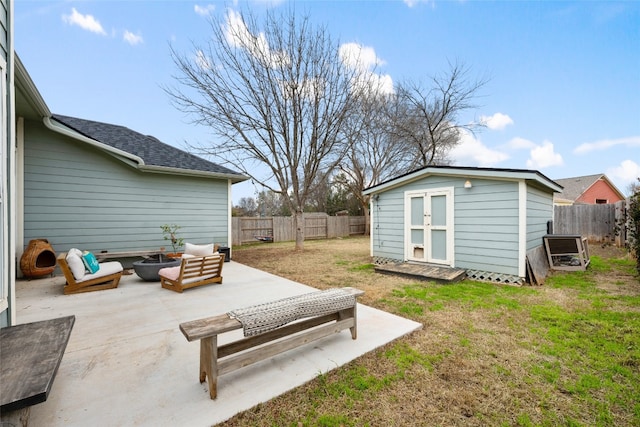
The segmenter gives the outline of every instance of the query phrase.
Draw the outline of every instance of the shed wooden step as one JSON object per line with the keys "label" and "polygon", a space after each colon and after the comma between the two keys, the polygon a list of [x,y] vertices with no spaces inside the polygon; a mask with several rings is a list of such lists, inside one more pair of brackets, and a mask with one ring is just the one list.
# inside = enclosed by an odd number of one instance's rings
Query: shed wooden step
{"label": "shed wooden step", "polygon": [[403,263],[389,263],[391,264],[375,265],[375,271],[379,273],[388,274],[393,274],[411,278],[418,280],[429,280],[446,283],[451,283],[459,281],[465,278],[467,272],[463,269],[440,266],[429,264]]}

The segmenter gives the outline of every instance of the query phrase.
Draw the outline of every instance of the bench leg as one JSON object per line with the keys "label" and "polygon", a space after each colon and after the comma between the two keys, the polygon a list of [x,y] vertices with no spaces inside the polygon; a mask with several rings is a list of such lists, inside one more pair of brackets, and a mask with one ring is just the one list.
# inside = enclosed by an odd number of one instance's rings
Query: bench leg
{"label": "bench leg", "polygon": [[217,356],[217,335],[200,339],[200,383],[204,383],[205,378],[208,382],[210,397],[212,399],[216,399],[217,395],[217,379],[218,375]]}
{"label": "bench leg", "polygon": [[357,339],[357,310],[356,312],[357,303],[351,308],[346,309],[338,312],[338,319],[341,320],[349,319],[353,319],[353,326],[349,328],[353,340]]}
{"label": "bench leg", "polygon": [[357,301],[356,303],[352,309],[352,316],[354,324],[353,325],[350,329],[351,335],[353,340],[357,340]]}

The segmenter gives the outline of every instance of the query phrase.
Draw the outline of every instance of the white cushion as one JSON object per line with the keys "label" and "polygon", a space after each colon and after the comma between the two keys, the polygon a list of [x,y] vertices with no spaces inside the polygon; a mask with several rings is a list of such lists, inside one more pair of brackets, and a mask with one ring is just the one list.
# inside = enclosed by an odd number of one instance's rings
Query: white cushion
{"label": "white cushion", "polygon": [[214,274],[210,274],[201,276],[195,277],[193,277],[181,280],[183,285],[192,283],[196,282],[210,278],[216,277],[218,275]]}
{"label": "white cushion", "polygon": [[173,281],[177,280],[180,274],[181,266],[176,266],[174,267],[166,267],[159,270],[158,275]]}
{"label": "white cushion", "polygon": [[66,261],[76,281],[78,281],[84,278],[86,271],[84,263],[82,259],[82,251],[75,248],[71,248],[68,252],[66,257]]}
{"label": "white cushion", "polygon": [[123,271],[123,267],[121,263],[117,261],[113,261],[109,262],[104,262],[99,264],[99,269],[96,273],[90,274],[86,274],[81,280],[75,279],[79,282],[81,282],[113,274]]}
{"label": "white cushion", "polygon": [[190,255],[199,256],[203,256],[210,255],[214,253],[214,245],[213,243],[205,245],[198,245],[189,243],[185,243],[185,249],[184,253]]}

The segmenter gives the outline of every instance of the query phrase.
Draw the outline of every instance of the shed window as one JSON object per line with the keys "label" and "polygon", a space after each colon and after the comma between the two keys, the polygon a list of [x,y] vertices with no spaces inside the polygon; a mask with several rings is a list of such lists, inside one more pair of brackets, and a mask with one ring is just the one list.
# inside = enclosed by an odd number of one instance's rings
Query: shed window
{"label": "shed window", "polygon": [[596,199],[595,202],[597,204],[607,204],[608,202],[608,200],[606,199]]}

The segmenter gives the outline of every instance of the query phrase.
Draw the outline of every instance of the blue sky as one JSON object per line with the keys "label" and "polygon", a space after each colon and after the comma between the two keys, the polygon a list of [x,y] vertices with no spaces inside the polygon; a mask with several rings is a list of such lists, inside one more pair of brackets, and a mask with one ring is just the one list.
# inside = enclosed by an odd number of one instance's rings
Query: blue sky
{"label": "blue sky", "polygon": [[[489,127],[474,136],[466,135],[462,144],[452,153],[454,165],[528,169],[536,169],[552,179],[605,173],[624,194],[640,175],[640,2],[636,1],[441,1],[399,0],[391,1],[297,1],[295,10],[308,14],[313,22],[324,26],[339,43],[354,43],[367,50],[374,72],[393,84],[406,80],[427,82],[431,76],[448,71],[448,62],[461,62],[470,68],[473,77],[490,79],[477,98],[478,108],[459,118],[463,121],[485,119]],[[292,3],[281,1],[213,2],[171,1],[45,1],[21,0],[15,2],[15,48],[52,113],[123,125],[183,149],[185,142],[200,143],[213,139],[206,128],[189,124],[189,118],[172,106],[162,87],[173,84],[176,69],[170,57],[169,45],[184,53],[192,51],[191,42],[202,45],[210,34],[207,15],[225,15],[248,8],[258,14],[267,9],[291,8]],[[233,186],[233,199],[255,195],[256,188],[249,182]]]}

